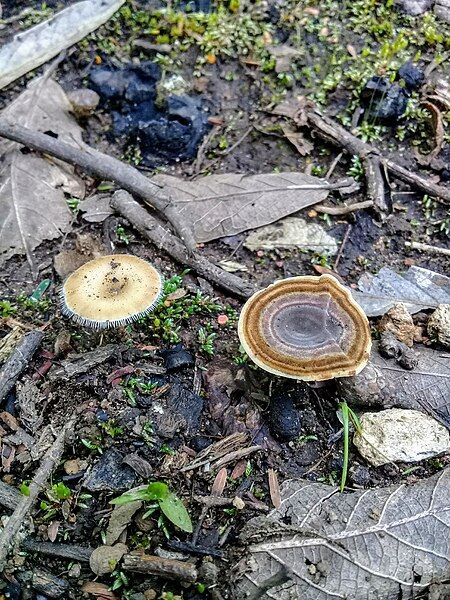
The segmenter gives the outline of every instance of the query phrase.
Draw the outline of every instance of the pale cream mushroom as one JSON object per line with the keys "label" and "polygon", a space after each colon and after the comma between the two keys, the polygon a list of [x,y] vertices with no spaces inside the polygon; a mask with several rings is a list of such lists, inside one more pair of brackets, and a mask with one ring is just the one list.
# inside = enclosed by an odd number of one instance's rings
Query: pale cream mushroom
{"label": "pale cream mushroom", "polygon": [[96,329],[104,329],[122,326],[130,323],[151,312],[156,305],[162,293],[162,279],[160,274],[149,262],[132,255],[118,254],[101,257],[86,263],[69,276],[62,287],[60,294],[62,310],[63,314],[79,324]]}
{"label": "pale cream mushroom", "polygon": [[371,348],[371,336],[369,324],[366,316],[349,291],[330,275],[316,276],[300,276],[281,280],[254,294],[245,304],[239,317],[238,332],[242,346],[253,362],[266,371],[279,376],[307,381],[323,381],[339,377],[353,376],[360,372],[368,362]]}

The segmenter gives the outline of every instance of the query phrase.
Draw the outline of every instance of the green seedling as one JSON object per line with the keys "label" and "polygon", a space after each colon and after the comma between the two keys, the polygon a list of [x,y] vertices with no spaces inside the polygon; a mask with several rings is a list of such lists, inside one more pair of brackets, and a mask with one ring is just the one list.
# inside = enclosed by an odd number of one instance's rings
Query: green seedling
{"label": "green seedling", "polygon": [[[145,489],[128,492],[117,498],[113,499],[110,503],[114,505],[123,505],[138,500],[145,501],[147,510],[143,518],[147,518],[157,511],[160,511],[164,517],[178,528],[185,532],[192,533],[193,529],[192,523],[188,513],[183,503],[176,495],[171,492],[166,484],[162,482],[151,482]],[[164,531],[164,520],[159,513],[158,524]]]}
{"label": "green seedling", "polygon": [[10,301],[6,300],[0,300],[0,317],[3,318],[7,318],[13,315],[18,311],[17,306],[11,303]]}
{"label": "green seedling", "polygon": [[117,226],[115,232],[118,240],[124,244],[127,245],[130,243],[132,236],[128,234],[127,235],[125,228],[122,226]]}
{"label": "green seedling", "polygon": [[197,338],[199,343],[201,352],[209,356],[213,356],[215,352],[214,345],[214,341],[217,336],[217,334],[213,332],[208,333],[207,329],[201,326],[199,329]]}
{"label": "green seedling", "polygon": [[343,465],[340,486],[340,492],[344,491],[348,473],[349,457],[350,431],[350,424],[351,422],[358,433],[361,433],[362,429],[359,419],[355,413],[351,410],[346,401],[344,401],[339,403],[339,407],[342,415],[343,433],[343,441],[344,445],[343,456]]}

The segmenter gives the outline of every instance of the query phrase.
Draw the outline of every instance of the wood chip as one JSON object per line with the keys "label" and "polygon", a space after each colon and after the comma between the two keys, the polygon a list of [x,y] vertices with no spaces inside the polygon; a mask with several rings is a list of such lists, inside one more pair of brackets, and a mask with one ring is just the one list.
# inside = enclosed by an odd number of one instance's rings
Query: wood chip
{"label": "wood chip", "polygon": [[222,495],[225,488],[226,483],[228,474],[227,468],[220,469],[215,478],[211,491],[211,495],[218,496]]}
{"label": "wood chip", "polygon": [[268,478],[270,494],[271,499],[273,504],[276,509],[279,509],[281,505],[281,498],[278,479],[276,471],[272,469],[268,469]]}
{"label": "wood chip", "polygon": [[107,585],[101,583],[95,582],[88,582],[83,585],[82,590],[85,593],[90,594],[94,596],[99,600],[117,600],[117,596],[110,590]]}

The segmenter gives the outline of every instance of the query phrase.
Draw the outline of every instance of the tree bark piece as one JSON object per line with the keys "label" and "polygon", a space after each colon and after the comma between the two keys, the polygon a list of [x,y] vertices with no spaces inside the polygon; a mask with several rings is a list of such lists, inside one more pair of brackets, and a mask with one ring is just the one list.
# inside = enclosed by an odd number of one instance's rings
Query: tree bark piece
{"label": "tree bark piece", "polygon": [[252,286],[237,276],[224,271],[196,252],[188,254],[181,241],[164,227],[125,191],[119,190],[112,197],[111,206],[125,218],[147,239],[182,264],[190,267],[213,284],[233,294],[244,298],[250,296],[254,291]]}
{"label": "tree bark piece", "polygon": [[81,562],[88,562],[92,553],[93,548],[75,545],[42,541],[38,541],[31,538],[26,538],[22,544],[22,548],[30,552],[36,552],[40,554],[73,560]]}
{"label": "tree bark piece", "polygon": [[[393,160],[384,156],[374,147],[364,142],[330,119],[322,115],[316,111],[307,111],[306,116],[309,124],[324,138],[334,144],[345,149],[350,154],[359,156],[363,161],[367,168],[367,161],[378,158],[380,166],[384,166],[393,176],[403,181],[425,193],[431,196],[440,198],[450,202],[450,189],[432,182],[427,178],[421,175],[401,166]],[[370,184],[368,180],[368,189]]]}
{"label": "tree bark piece", "polygon": [[11,355],[0,369],[0,403],[14,385],[22,372],[24,371],[36,350],[39,346],[44,336],[42,331],[36,330],[25,334],[21,341]]}
{"label": "tree bark piece", "polygon": [[113,181],[131,193],[146,199],[159,213],[169,220],[183,241],[189,249],[195,248],[195,240],[191,231],[182,220],[175,206],[171,204],[171,199],[162,190],[148,178],[133,167],[94,149],[85,144],[79,149],[43,133],[10,123],[4,119],[0,119],[0,136],[7,138],[35,150],[42,152],[78,167],[84,172],[93,176]]}
{"label": "tree bark piece", "polygon": [[10,510],[14,511],[22,497],[22,495],[19,491],[0,480],[0,505]]}
{"label": "tree bark piece", "polygon": [[37,592],[41,593],[50,598],[59,598],[64,597],[66,598],[69,591],[69,583],[65,580],[55,576],[51,573],[40,569],[33,569],[32,586]]}
{"label": "tree bark piece", "polygon": [[197,579],[197,571],[194,565],[190,563],[172,559],[167,559],[155,556],[138,553],[132,553],[124,555],[121,564],[121,568],[126,571],[141,573],[179,580],[190,582],[195,582]]}
{"label": "tree bark piece", "polygon": [[65,438],[68,432],[72,430],[75,418],[71,418],[59,434],[54,442],[45,455],[39,468],[29,486],[29,495],[21,497],[13,513],[0,534],[0,573],[3,570],[9,550],[15,542],[20,529],[32,508],[34,503],[50,475],[56,467],[61,459],[64,450],[65,442]]}

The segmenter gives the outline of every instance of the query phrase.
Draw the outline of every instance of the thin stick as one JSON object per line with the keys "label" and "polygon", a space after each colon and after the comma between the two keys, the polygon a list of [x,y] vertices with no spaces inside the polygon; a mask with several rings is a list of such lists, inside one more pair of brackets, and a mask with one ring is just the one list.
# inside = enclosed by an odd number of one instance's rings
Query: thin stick
{"label": "thin stick", "polygon": [[335,158],[331,164],[325,176],[326,180],[330,179],[337,165],[341,159],[344,153],[340,152]]}
{"label": "thin stick", "polygon": [[75,166],[79,167],[86,173],[94,176],[113,181],[128,191],[145,199],[162,215],[169,220],[187,247],[193,249],[196,245],[192,232],[180,216],[177,207],[171,203],[171,199],[162,189],[133,167],[94,149],[85,144],[78,148],[43,133],[10,123],[0,118],[0,136],[24,145],[37,151],[42,152]]}
{"label": "thin stick", "polygon": [[18,490],[0,480],[0,505],[6,508],[14,511],[22,497],[22,496]]}
{"label": "thin stick", "polygon": [[344,148],[349,154],[356,155],[365,161],[369,155],[379,157],[381,167],[385,166],[390,173],[401,180],[431,196],[440,198],[450,202],[450,188],[445,188],[434,183],[419,174],[400,166],[394,161],[384,156],[374,147],[364,142],[330,119],[322,115],[316,111],[308,111],[306,114],[309,124],[323,137],[334,144]]}
{"label": "thin stick", "polygon": [[33,355],[41,343],[44,333],[38,330],[34,330],[24,335],[21,341],[11,355],[0,369],[0,402],[12,388],[21,374],[28,365]]}
{"label": "thin stick", "polygon": [[405,241],[405,247],[429,253],[441,254],[442,255],[450,256],[450,249],[448,248],[439,247],[419,242],[413,242]]}
{"label": "thin stick", "polygon": [[359,210],[370,208],[374,206],[373,200],[367,200],[363,201],[349,205],[339,206],[328,206],[321,204],[315,205],[311,208],[317,212],[331,215],[335,216],[339,216],[346,215]]}
{"label": "thin stick", "polygon": [[339,249],[338,253],[334,262],[333,269],[336,270],[341,259],[343,252],[345,246],[347,242],[352,228],[352,224],[349,224],[346,231],[343,239]]}
{"label": "thin stick", "polygon": [[41,554],[74,560],[82,562],[89,562],[93,549],[88,547],[44,541],[38,541],[31,538],[26,538],[22,544],[22,548],[30,552],[36,552]]}
{"label": "thin stick", "polygon": [[0,534],[0,573],[4,569],[7,556],[11,546],[15,543],[18,534],[44,485],[49,477],[60,461],[64,450],[66,434],[73,428],[74,418],[72,418],[63,428],[52,445],[47,452],[44,457],[39,468],[36,473],[28,488],[29,492],[28,496],[22,496],[13,513]]}
{"label": "thin stick", "polygon": [[136,572],[151,575],[190,582],[195,582],[198,576],[196,568],[192,563],[171,559],[167,559],[155,556],[138,553],[125,554],[122,560],[121,567],[124,571]]}
{"label": "thin stick", "polygon": [[224,271],[196,252],[188,254],[181,241],[165,228],[125,191],[119,190],[112,197],[111,206],[125,218],[147,239],[183,265],[190,267],[207,280],[230,293],[242,297],[249,297],[253,291],[253,287],[239,277]]}

